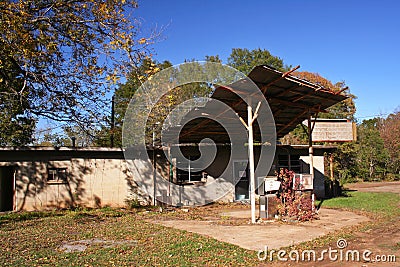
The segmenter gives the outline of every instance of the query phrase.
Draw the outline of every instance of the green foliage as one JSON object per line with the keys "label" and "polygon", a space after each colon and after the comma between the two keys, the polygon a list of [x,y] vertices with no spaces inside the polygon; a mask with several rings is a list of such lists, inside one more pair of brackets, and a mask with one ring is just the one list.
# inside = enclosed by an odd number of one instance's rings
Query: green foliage
{"label": "green foliage", "polygon": [[[36,124],[36,120],[30,115],[25,112],[30,106],[29,100],[28,102],[26,97],[29,97],[29,90],[21,92],[21,96],[8,91],[9,86],[15,86],[24,87],[23,79],[21,79],[21,71],[14,65],[10,62],[5,62],[0,59],[0,146],[20,146],[27,145],[33,141],[32,137]],[[0,47],[0,56],[2,50],[7,49],[4,47]]]}
{"label": "green foliage", "polygon": [[[319,113],[318,118],[339,119],[346,119],[350,121],[355,121],[354,117],[356,110],[355,102],[356,96],[350,93],[350,89],[346,86],[345,82],[340,82],[334,83],[323,77],[317,73],[313,73],[305,71],[300,72],[296,72],[292,75],[304,79],[319,85],[325,88],[330,89],[334,92],[341,92],[347,95],[347,99],[336,104],[328,108],[326,113]],[[334,155],[334,169],[336,174],[342,183],[351,182],[356,181],[359,176],[359,168],[357,160],[358,152],[358,144],[354,142],[349,143],[341,143],[335,144],[338,148]],[[294,130],[282,138],[281,142],[285,144],[308,144],[308,136],[299,124]]]}
{"label": "green foliage", "polygon": [[285,136],[281,138],[280,142],[285,145],[307,145],[308,143],[308,136],[307,131],[304,130],[304,126],[303,128],[301,124],[297,125],[295,129],[294,129],[286,135]]}
{"label": "green foliage", "polygon": [[60,132],[54,131],[54,129],[49,128],[41,129],[36,132],[35,141],[34,139],[33,145],[38,146],[53,146],[57,147],[64,146],[72,146],[73,144],[72,139],[75,139],[75,147],[85,147],[92,146],[94,137],[96,130],[83,130],[77,126],[65,126],[61,128],[64,131]]}
{"label": "green foliage", "polygon": [[222,63],[222,61],[219,56],[220,55],[210,56],[206,55],[205,58],[206,61],[209,62]]}
{"label": "green foliage", "polygon": [[[33,118],[44,117],[61,122],[72,122],[84,129],[93,128],[93,124],[102,122],[104,109],[108,107],[107,93],[124,73],[128,66],[134,67],[148,52],[148,47],[154,36],[142,37],[136,20],[129,16],[137,6],[136,2],[131,0],[123,1],[112,0],[106,1],[80,0],[74,1],[6,0],[0,2],[0,103],[1,113],[9,110],[5,118],[0,117],[4,124],[18,124],[25,129],[15,129],[21,132],[24,138],[17,137],[3,142],[9,144],[25,144],[33,122]],[[10,126],[9,131],[14,131],[15,126]]]}
{"label": "green foliage", "polygon": [[32,212],[27,212],[9,213],[1,214],[0,217],[0,223],[4,222],[13,221],[19,221],[32,220],[40,218],[51,217],[59,216],[63,216],[63,213],[59,211],[30,211]]}
{"label": "green foliage", "polygon": [[113,132],[110,126],[111,122],[111,118],[107,117],[108,125],[104,126],[96,133],[95,144],[101,146],[110,146],[111,133],[114,135],[114,144],[117,148],[122,146],[122,127],[126,110],[132,98],[135,94],[140,86],[148,79],[161,70],[171,67],[172,65],[168,60],[160,63],[146,57],[141,63],[138,68],[134,69],[127,77],[127,81],[123,84],[119,84],[114,94],[115,114],[114,122],[115,124]]}
{"label": "green foliage", "polygon": [[259,65],[268,65],[275,68],[280,71],[288,71],[291,67],[284,64],[282,59],[278,57],[272,55],[268,50],[259,48],[251,50],[239,48],[234,48],[228,58],[228,65],[235,68],[240,71],[247,75],[248,75],[253,68]]}
{"label": "green foliage", "polygon": [[400,110],[389,115],[386,119],[381,119],[378,124],[380,135],[384,141],[384,145],[388,152],[390,158],[387,166],[391,173],[387,175],[394,179],[400,179]]}
{"label": "green foliage", "polygon": [[6,101],[2,102],[4,98],[0,100],[0,110],[2,110],[0,114],[0,146],[20,146],[29,145],[33,140],[33,133],[35,129],[36,124],[36,120],[30,116],[25,114],[21,111],[15,110],[15,106],[18,104],[14,105]]}
{"label": "green foliage", "polygon": [[334,169],[341,183],[344,184],[350,182],[356,182],[358,175],[357,156],[356,143],[354,142],[339,144],[337,150],[334,154]]}
{"label": "green foliage", "polygon": [[47,132],[49,133],[45,133],[42,139],[37,143],[35,143],[35,145],[40,146],[52,146],[56,147],[67,146],[71,146],[71,140],[68,138],[59,134],[55,133]]}
{"label": "green foliage", "polygon": [[385,180],[395,180],[400,178],[399,171],[399,143],[400,138],[397,132],[399,128],[391,126],[399,122],[394,122],[393,116],[389,116],[387,119],[377,118],[366,120],[357,125],[357,141],[348,143],[339,144],[338,149],[335,154],[335,169],[342,184],[349,182],[362,181]]}
{"label": "green foliage", "polygon": [[358,127],[358,136],[359,140],[356,147],[358,171],[358,175],[364,179],[370,181],[376,179],[381,179],[384,177],[387,170],[386,167],[389,159],[389,155],[387,151],[384,146],[384,142],[380,135],[378,127],[378,118],[368,120],[364,120]]}
{"label": "green foliage", "polygon": [[125,205],[126,203],[127,208],[132,210],[135,209],[140,209],[146,207],[146,205],[140,201],[137,197],[132,197],[134,198],[129,198],[125,200]]}
{"label": "green foliage", "polygon": [[[206,78],[211,77],[221,69],[215,68],[217,64],[204,65],[192,61],[186,60],[189,64],[182,64],[158,75],[168,75],[168,79],[172,83],[167,85],[182,84],[174,87],[160,98],[156,104],[152,105],[152,109],[147,120],[146,135],[146,144],[152,144],[152,132],[156,132],[156,142],[159,143],[162,124],[170,112],[178,105],[189,99],[194,99],[209,96],[214,88],[214,84],[199,82],[185,83],[188,81],[202,81]],[[152,80],[153,75],[172,66],[171,62],[165,61],[160,63],[148,58],[143,60],[140,66],[128,76],[128,81],[124,84],[120,84],[116,91],[114,96],[115,102],[115,126],[114,130],[115,146],[122,146],[122,127],[128,106],[130,102],[140,86],[147,81],[146,85],[146,90],[159,90],[165,85],[155,84],[152,82],[160,82]],[[110,137],[111,131],[110,127],[104,127],[97,135],[96,144],[109,146]],[[206,62],[221,62],[218,56],[206,56]],[[228,73],[225,77],[223,72],[218,72],[220,80],[214,82],[217,83],[231,78]],[[137,107],[139,110],[143,104],[134,102],[131,107]],[[156,96],[159,92],[146,91],[147,95]],[[132,132],[135,131],[135,125],[130,125]],[[135,113],[135,116],[143,116],[144,114]]]}

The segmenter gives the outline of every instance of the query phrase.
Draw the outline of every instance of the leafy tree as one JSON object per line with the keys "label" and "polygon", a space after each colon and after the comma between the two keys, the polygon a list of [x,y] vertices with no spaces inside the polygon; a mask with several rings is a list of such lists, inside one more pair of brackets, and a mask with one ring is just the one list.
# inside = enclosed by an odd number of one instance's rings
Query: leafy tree
{"label": "leafy tree", "polygon": [[234,48],[228,58],[228,65],[235,68],[240,71],[247,75],[255,67],[259,65],[268,65],[275,68],[280,71],[288,71],[291,67],[284,64],[282,59],[278,57],[272,55],[268,50],[259,48],[251,50],[239,48]]}
{"label": "leafy tree", "polygon": [[111,118],[106,118],[110,125],[103,126],[96,136],[95,144],[102,146],[110,146],[111,135],[114,135],[114,146],[121,147],[122,145],[122,127],[124,120],[125,113],[129,103],[139,87],[154,74],[161,70],[173,66],[168,60],[160,63],[149,58],[145,58],[138,67],[138,68],[128,74],[126,83],[117,85],[119,86],[115,91],[113,99],[114,99],[115,107],[114,127],[110,127],[111,123]]}
{"label": "leafy tree", "polygon": [[333,83],[327,79],[323,77],[317,73],[313,73],[305,71],[300,72],[295,72],[293,75],[299,78],[304,79],[328,89],[330,89],[334,92],[342,92],[348,96],[348,98],[338,103],[327,109],[328,113],[320,113],[318,116],[322,118],[347,119],[351,121],[355,121],[354,115],[356,111],[355,101],[354,100],[358,98],[349,92],[350,90],[343,81],[341,82]]}
{"label": "leafy tree", "polygon": [[72,139],[76,140],[75,141],[75,146],[80,147],[84,147],[91,146],[94,144],[94,140],[93,140],[96,133],[95,130],[83,131],[79,127],[75,126],[65,126],[67,127],[63,127],[64,134],[63,135],[63,139],[67,140],[65,142],[64,140],[65,146],[72,146],[73,144]]}
{"label": "leafy tree", "polygon": [[354,142],[347,142],[349,143],[338,144],[338,148],[333,155],[334,159],[334,169],[342,184],[348,183],[349,182],[353,182],[357,181],[359,174],[359,166],[357,160],[357,144]]}
{"label": "leafy tree", "polygon": [[0,146],[22,146],[30,144],[33,140],[33,133],[35,129],[36,121],[32,118],[25,115],[20,106],[12,105],[12,102],[5,100],[6,97],[0,97],[0,108],[2,111],[0,114]]}
{"label": "leafy tree", "polygon": [[[92,129],[92,132],[83,131],[80,127],[76,126],[65,126],[61,127],[59,126],[53,127],[55,128],[47,127],[35,130],[35,139],[32,145],[39,146],[73,146],[73,139],[74,139],[76,147],[85,147],[92,146],[94,143],[93,137],[94,138],[96,130]],[[56,130],[61,128],[62,131]]]}
{"label": "leafy tree", "polygon": [[304,126],[303,126],[299,124],[290,132],[280,139],[280,141],[282,144],[289,145],[304,145],[308,144],[308,135],[306,130],[305,132]]}
{"label": "leafy tree", "polygon": [[205,58],[206,61],[209,62],[222,63],[222,61],[219,56],[220,55],[210,56],[206,55]]}
{"label": "leafy tree", "polygon": [[399,140],[400,140],[398,118],[395,113],[390,115],[387,119],[377,118],[365,120],[357,126],[358,139],[357,142],[346,143],[338,145],[338,149],[335,155],[335,168],[338,172],[342,182],[350,182],[358,180],[370,181],[372,180],[393,179],[399,176]]}
{"label": "leafy tree", "polygon": [[8,72],[1,75],[2,70],[0,67],[0,142],[0,146],[19,146],[26,145],[32,142],[33,140],[32,136],[35,129],[36,120],[24,111],[29,104],[24,97],[19,97],[18,95],[7,93],[7,90],[2,82],[4,75],[17,84],[20,83],[22,84],[22,80],[17,77],[17,72]]}
{"label": "leafy tree", "polygon": [[5,0],[0,2],[0,107],[5,109],[5,101],[9,99],[16,100],[10,102],[12,112],[1,118],[6,124],[23,117],[27,121],[27,133],[32,122],[31,118],[45,117],[62,122],[73,122],[84,128],[91,128],[92,123],[101,121],[104,108],[108,103],[107,92],[126,70],[134,68],[147,53],[149,45],[155,36],[143,37],[139,36],[138,20],[129,16],[137,6],[136,2],[131,0],[122,1],[114,0],[103,1],[87,0],[66,1],[20,0]]}
{"label": "leafy tree", "polygon": [[[96,144],[98,145],[109,146],[112,131],[114,135],[114,146],[122,146],[122,127],[127,107],[129,103],[139,87],[146,81],[151,79],[153,75],[160,71],[173,66],[168,60],[160,63],[149,58],[145,58],[142,62],[140,66],[129,74],[126,83],[120,84],[114,94],[115,108],[115,126],[112,130],[111,127],[103,127],[97,135]],[[152,141],[152,131],[156,132],[157,143],[160,138],[162,123],[169,113],[178,105],[187,100],[200,97],[208,96],[213,89],[214,85],[194,82],[196,83],[185,84],[175,88],[164,95],[155,106],[154,105],[147,122],[147,128],[146,141],[149,145]],[[185,62],[193,64],[184,64],[176,67],[175,69],[179,74],[180,78],[188,81],[193,80],[202,80],[207,73],[212,73],[219,70],[213,69],[213,65],[203,65],[190,60],[185,60]],[[215,62],[220,63],[221,61],[218,55],[214,56],[206,56],[205,59],[208,62]],[[172,79],[172,82],[178,83],[177,77],[175,77],[175,73],[171,72],[168,79]],[[223,79],[223,74],[219,73],[222,81]],[[158,88],[163,85],[157,85]]]}
{"label": "leafy tree", "polygon": [[400,178],[400,110],[391,114],[385,119],[381,119],[379,122],[379,129],[380,135],[384,142],[384,146],[387,150],[389,154],[390,159],[388,165],[390,172]]}
{"label": "leafy tree", "polygon": [[365,120],[358,126],[358,140],[356,148],[357,153],[358,175],[364,180],[370,180],[383,178],[387,171],[386,166],[389,159],[388,151],[384,148],[384,142],[380,135],[378,127],[379,121],[377,117],[373,119]]}

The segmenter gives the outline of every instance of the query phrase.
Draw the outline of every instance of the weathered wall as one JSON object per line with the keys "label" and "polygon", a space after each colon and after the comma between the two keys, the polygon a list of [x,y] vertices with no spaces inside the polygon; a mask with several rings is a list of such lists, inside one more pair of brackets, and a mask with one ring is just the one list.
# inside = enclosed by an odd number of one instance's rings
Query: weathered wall
{"label": "weathered wall", "polygon": [[[61,161],[21,162],[10,162],[6,165],[13,165],[16,171],[15,176],[16,187],[14,204],[17,210],[37,210],[53,208],[62,208],[74,206],[96,207],[107,206],[125,206],[125,201],[135,190],[134,183],[132,183],[132,178],[124,160],[118,159],[74,159]],[[54,182],[47,179],[49,167],[54,168],[67,168],[67,180]]]}
{"label": "weathered wall", "polygon": [[[126,206],[126,200],[135,199],[144,202],[151,203],[150,196],[144,192],[152,192],[153,180],[153,173],[151,167],[151,163],[147,163],[140,159],[135,159],[136,166],[129,168],[121,150],[100,148],[92,149],[34,149],[29,148],[20,150],[0,149],[0,166],[14,166],[16,171],[14,177],[10,177],[15,183],[15,192],[13,202],[14,210],[36,210],[77,206],[93,207],[110,206]],[[167,181],[171,172],[171,166],[162,152],[157,158],[157,168],[162,177],[158,177],[157,188],[160,192],[172,192],[172,204],[182,203],[186,205],[190,205],[206,203],[210,200],[233,201],[235,196],[233,180],[233,165],[229,160],[230,156],[229,147],[223,147],[218,149],[218,154],[214,161],[206,170],[209,175],[206,183],[182,187],[168,185]],[[322,156],[314,156],[315,178],[314,183],[315,191],[319,197],[323,197],[324,191],[324,165]],[[66,168],[67,178],[65,182],[48,181],[48,168]],[[144,187],[139,188],[137,184],[138,179],[145,179],[146,183]],[[197,154],[190,148],[185,148],[184,154]],[[243,153],[242,157],[234,160],[247,160],[247,154]],[[258,162],[259,149],[255,149],[255,157]],[[304,154],[304,151],[294,150],[288,152]],[[301,159],[308,164],[308,157],[302,156]],[[209,186],[218,182],[218,187]],[[308,171],[306,163],[303,170]],[[219,175],[221,179],[213,179]]]}
{"label": "weathered wall", "polygon": [[[324,164],[324,157],[322,156],[314,156],[313,158],[314,172],[314,179],[313,184],[314,188],[314,192],[317,197],[321,199],[325,197],[325,185]],[[310,167],[310,157],[308,156],[301,156],[300,159],[308,165],[307,168],[309,168],[305,171],[309,172]]]}

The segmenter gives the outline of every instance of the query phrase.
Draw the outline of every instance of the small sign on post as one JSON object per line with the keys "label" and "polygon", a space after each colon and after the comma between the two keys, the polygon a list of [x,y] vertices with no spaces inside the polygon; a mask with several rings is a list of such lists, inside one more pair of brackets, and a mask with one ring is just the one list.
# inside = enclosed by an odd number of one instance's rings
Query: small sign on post
{"label": "small sign on post", "polygon": [[265,187],[265,192],[267,192],[278,191],[280,187],[281,182],[276,180],[276,177],[272,178],[265,178],[265,183],[264,181]]}
{"label": "small sign on post", "polygon": [[311,174],[295,174],[295,175],[293,178],[293,189],[296,190],[313,190],[313,179]]}

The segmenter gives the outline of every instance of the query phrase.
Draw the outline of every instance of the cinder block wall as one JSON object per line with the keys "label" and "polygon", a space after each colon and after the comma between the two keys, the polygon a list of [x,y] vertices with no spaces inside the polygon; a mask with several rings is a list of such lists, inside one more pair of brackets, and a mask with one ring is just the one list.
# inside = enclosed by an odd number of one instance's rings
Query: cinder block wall
{"label": "cinder block wall", "polygon": [[[65,208],[73,206],[95,207],[110,206],[124,206],[126,200],[136,188],[131,188],[135,185],[124,160],[118,159],[94,159],[72,158],[71,160],[38,162],[17,162],[12,164],[16,168],[15,179],[16,183],[15,198],[15,206],[17,210],[38,210],[60,208]],[[48,181],[48,167],[55,168],[66,168],[67,176],[66,181]]]}

